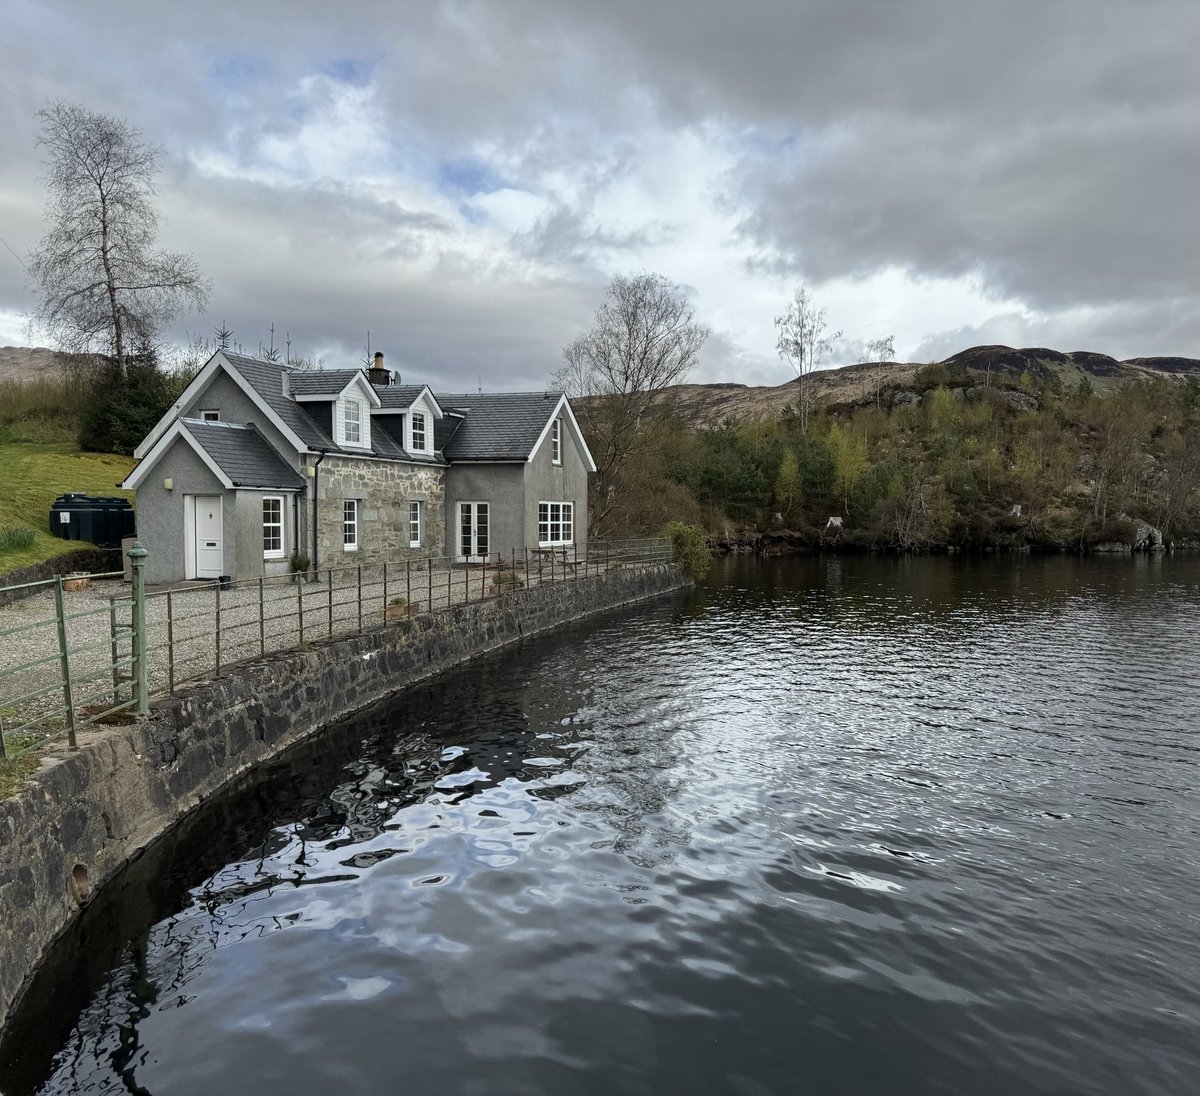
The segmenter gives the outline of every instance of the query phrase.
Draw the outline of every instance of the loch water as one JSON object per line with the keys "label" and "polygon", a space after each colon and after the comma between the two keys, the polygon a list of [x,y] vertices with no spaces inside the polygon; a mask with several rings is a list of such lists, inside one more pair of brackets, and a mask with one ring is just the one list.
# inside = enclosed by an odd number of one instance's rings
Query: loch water
{"label": "loch water", "polygon": [[597,1094],[1189,1094],[1200,1088],[1200,560],[1176,558],[822,558],[722,561],[699,587],[539,636],[442,676],[310,743],[202,810],[107,887],[56,950],[0,1048],[0,1092],[203,1094]]}

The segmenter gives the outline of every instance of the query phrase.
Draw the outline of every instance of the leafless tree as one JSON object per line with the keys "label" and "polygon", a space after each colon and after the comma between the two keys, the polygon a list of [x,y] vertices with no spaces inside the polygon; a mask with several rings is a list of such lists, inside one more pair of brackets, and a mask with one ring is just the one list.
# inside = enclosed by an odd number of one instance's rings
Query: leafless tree
{"label": "leafless tree", "polygon": [[823,360],[842,332],[828,332],[825,310],[817,307],[813,298],[805,286],[800,286],[783,314],[775,317],[774,323],[777,330],[777,348],[779,355],[795,369],[799,382],[799,397],[797,404],[802,432],[806,432],[812,403],[812,373],[819,368]]}
{"label": "leafless tree", "polygon": [[603,534],[604,524],[618,502],[623,473],[662,423],[676,411],[668,389],[684,380],[696,362],[710,330],[697,322],[681,287],[660,274],[644,273],[614,276],[592,328],[563,349],[564,364],[553,379],[568,395],[580,401],[575,408],[597,465],[590,498],[590,528]]}
{"label": "leafless tree", "polygon": [[895,361],[894,336],[889,335],[867,342],[863,361],[867,363],[876,363],[876,390],[875,395],[877,410],[880,406],[881,394],[887,367]]}
{"label": "leafless tree", "polygon": [[152,202],[159,149],[144,142],[139,130],[122,119],[59,101],[38,112],[43,127],[39,142],[49,152],[46,215],[51,227],[30,255],[29,269],[41,301],[32,319],[67,352],[110,355],[115,369],[123,376],[129,354],[152,348],[162,327],[191,307],[203,310],[209,286],[191,256],[154,249],[159,221]]}

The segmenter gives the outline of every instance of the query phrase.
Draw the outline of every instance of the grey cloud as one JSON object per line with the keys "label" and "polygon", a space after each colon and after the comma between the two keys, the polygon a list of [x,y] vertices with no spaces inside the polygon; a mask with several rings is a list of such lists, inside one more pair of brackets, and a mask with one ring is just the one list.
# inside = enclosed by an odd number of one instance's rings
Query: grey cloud
{"label": "grey cloud", "polygon": [[[0,233],[23,252],[40,234],[28,195],[38,193],[34,112],[46,98],[61,96],[128,117],[168,149],[163,243],[196,251],[216,285],[212,309],[238,326],[313,325],[312,342],[355,355],[359,329],[466,387],[478,377],[533,386],[557,365],[558,348],[588,323],[612,267],[649,240],[591,228],[592,203],[605,184],[630,169],[655,135],[711,122],[740,150],[724,199],[745,214],[744,233],[758,251],[749,268],[816,282],[900,266],[918,277],[974,275],[999,299],[1019,302],[1043,318],[1026,326],[1044,343],[1082,342],[1118,353],[1194,352],[1200,332],[1200,224],[1193,185],[1200,174],[1200,87],[1192,54],[1200,33],[1200,8],[1189,0],[1136,4],[1027,0],[982,4],[927,0],[847,4],[844,0],[556,2],[360,3],[336,15],[323,0],[269,0],[218,9],[124,0],[99,8],[60,1],[25,6],[9,28],[8,64],[0,76]],[[390,135],[380,154],[425,171],[480,147],[494,149],[518,178],[565,173],[580,195],[512,242],[511,262],[483,272],[448,249],[444,223],[431,210],[403,209],[336,184],[272,189],[196,177],[187,161],[199,149],[246,155],[268,133],[297,125],[294,91],[301,77],[350,59],[365,65]],[[767,376],[774,365],[715,333],[706,356],[706,377]],[[23,272],[0,250],[0,308],[24,308]],[[984,325],[929,336],[927,347],[970,337]],[[844,317],[846,328],[868,326],[871,303],[864,300],[861,317]],[[528,274],[529,260],[556,267],[559,277]],[[439,255],[424,278],[411,269]]]}

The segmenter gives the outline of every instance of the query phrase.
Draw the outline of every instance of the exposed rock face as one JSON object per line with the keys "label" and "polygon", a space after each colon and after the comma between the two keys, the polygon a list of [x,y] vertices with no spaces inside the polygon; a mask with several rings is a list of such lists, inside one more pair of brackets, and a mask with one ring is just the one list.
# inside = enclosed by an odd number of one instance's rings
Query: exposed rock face
{"label": "exposed rock face", "polygon": [[1133,536],[1132,547],[1133,551],[1154,551],[1161,550],[1164,545],[1161,531],[1145,522],[1134,519],[1128,519],[1135,523],[1135,530]]}

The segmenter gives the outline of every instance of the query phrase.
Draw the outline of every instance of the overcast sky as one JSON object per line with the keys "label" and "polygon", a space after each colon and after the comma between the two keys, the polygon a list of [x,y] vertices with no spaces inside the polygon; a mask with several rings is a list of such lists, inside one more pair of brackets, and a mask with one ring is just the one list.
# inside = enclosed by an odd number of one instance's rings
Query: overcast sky
{"label": "overcast sky", "polygon": [[[792,375],[775,354],[772,318],[805,283],[845,335],[833,359],[855,362],[865,341],[892,333],[901,359],[926,361],[984,341],[1114,353],[1200,355],[1200,9],[1196,0],[741,0],[500,0],[331,4],[301,0],[193,4],[4,0],[0,21],[0,238],[24,256],[44,231],[36,110],[56,97],[128,118],[164,149],[159,188],[163,246],[194,253],[214,285],[208,310],[176,331],[206,334],[223,319],[249,351],[275,329],[291,333],[293,350],[344,367],[363,357],[367,337],[407,379],[447,389],[540,387],[559,364],[562,345],[588,326],[613,272],[656,271],[688,288],[698,318],[713,329],[696,379],[778,384]],[[31,342],[22,325],[32,300],[19,261],[0,246],[0,344]]]}

